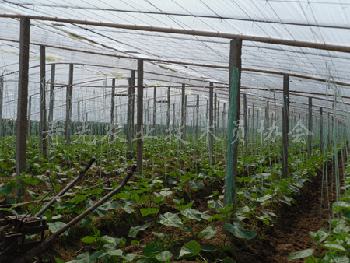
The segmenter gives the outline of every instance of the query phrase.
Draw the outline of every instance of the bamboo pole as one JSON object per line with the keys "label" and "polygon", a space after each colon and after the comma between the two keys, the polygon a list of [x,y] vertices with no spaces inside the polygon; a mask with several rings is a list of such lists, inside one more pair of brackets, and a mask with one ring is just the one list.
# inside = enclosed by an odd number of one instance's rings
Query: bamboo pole
{"label": "bamboo pole", "polygon": [[[30,18],[21,16],[20,19],[20,30],[19,61],[19,72],[18,95],[17,111],[16,132],[16,178],[26,171],[26,147],[27,125],[27,114],[28,92],[29,59],[30,53]],[[18,197],[22,196],[24,193],[24,188],[19,188],[15,190]],[[17,182],[21,185],[23,184],[20,181]]]}

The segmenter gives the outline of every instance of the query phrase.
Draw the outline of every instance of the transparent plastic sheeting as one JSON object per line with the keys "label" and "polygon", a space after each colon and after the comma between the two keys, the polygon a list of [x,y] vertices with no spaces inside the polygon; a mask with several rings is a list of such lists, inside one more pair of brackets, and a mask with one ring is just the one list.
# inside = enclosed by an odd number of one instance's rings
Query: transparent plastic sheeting
{"label": "transparent plastic sheeting", "polygon": [[[87,102],[94,101],[91,105],[101,104],[98,98],[104,98],[102,107],[109,107],[106,97],[112,90],[103,87],[111,85],[111,78],[117,78],[117,86],[126,86],[131,70],[137,70],[137,58],[151,59],[144,67],[146,85],[171,86],[174,93],[182,83],[193,87],[189,93],[200,94],[204,106],[208,90],[202,88],[212,82],[217,86],[228,87],[229,39],[215,38],[141,31],[135,31],[104,27],[97,27],[75,24],[57,23],[49,21],[31,20],[31,49],[29,95],[38,99],[39,85],[39,44],[46,45],[47,66],[46,71],[47,81],[50,77],[50,63],[57,63],[55,81],[58,85],[56,89],[55,118],[61,119],[64,115],[65,85],[68,80],[68,63],[75,63],[74,74],[73,104],[76,99],[86,100],[87,113],[96,109]],[[350,43],[350,36],[346,28],[333,28],[349,26],[350,1],[314,1],[224,0],[220,1],[198,0],[191,1],[177,0],[147,0],[119,1],[115,0],[73,1],[20,1],[16,0],[0,1],[0,13],[40,16],[47,16],[112,23],[130,24],[238,34],[343,45]],[[242,53],[242,68],[286,72],[345,82],[350,82],[348,71],[350,54],[305,48],[244,41]],[[4,104],[8,107],[4,112],[5,116],[15,117],[18,73],[18,59],[19,19],[0,18],[0,74],[4,74],[5,83]],[[282,89],[283,75],[243,71],[241,85],[253,101],[256,98],[281,101],[281,93],[275,93],[264,90]],[[334,90],[325,83],[291,77],[290,90],[323,96],[316,104],[331,109]],[[350,103],[349,86],[337,86],[337,92],[343,96],[344,103]],[[228,89],[219,88],[215,90],[219,101],[224,103],[228,101]],[[306,96],[291,96],[292,103],[303,105],[307,102]],[[117,88],[117,92],[126,92],[126,89]],[[175,64],[171,62],[187,63],[187,65]],[[212,65],[216,67],[204,67],[200,65]],[[107,114],[99,119],[109,118]]]}

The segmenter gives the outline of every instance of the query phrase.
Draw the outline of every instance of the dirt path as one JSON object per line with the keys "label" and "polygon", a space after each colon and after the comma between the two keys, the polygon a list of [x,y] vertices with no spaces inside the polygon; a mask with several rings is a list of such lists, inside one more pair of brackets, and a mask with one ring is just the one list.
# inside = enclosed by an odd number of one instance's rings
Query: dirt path
{"label": "dirt path", "polygon": [[[258,237],[253,240],[239,243],[234,242],[235,247],[234,252],[236,262],[273,263],[280,263],[289,262],[288,259],[290,253],[312,248],[314,249],[314,256],[318,256],[318,251],[313,239],[310,235],[310,231],[317,232],[322,226],[327,226],[328,220],[328,202],[332,205],[335,200],[335,187],[331,193],[332,177],[332,171],[330,165],[328,168],[328,185],[324,184],[324,189],[322,205],[322,212],[320,216],[321,193],[322,179],[322,171],[318,170],[318,175],[314,178],[312,182],[306,182],[303,189],[301,190],[300,195],[294,196],[295,202],[292,206],[284,204],[280,204],[276,207],[275,212],[278,217],[277,222],[266,231],[261,233]],[[304,262],[303,259],[291,261],[294,262]],[[342,169],[340,169],[340,178],[343,177]],[[327,188],[328,186],[329,196],[327,196]],[[341,162],[338,166],[341,167]]]}

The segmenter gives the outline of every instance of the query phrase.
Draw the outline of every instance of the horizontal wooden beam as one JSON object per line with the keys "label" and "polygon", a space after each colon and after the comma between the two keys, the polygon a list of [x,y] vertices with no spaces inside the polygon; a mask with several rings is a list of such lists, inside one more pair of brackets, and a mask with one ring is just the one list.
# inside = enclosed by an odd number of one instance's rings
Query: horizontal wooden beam
{"label": "horizontal wooden beam", "polygon": [[[150,26],[136,25],[91,21],[79,19],[70,19],[54,17],[44,16],[26,16],[30,19],[34,20],[49,21],[63,23],[77,24],[93,26],[100,27],[104,27],[117,28],[131,30],[137,30],[153,32],[157,32],[175,34],[180,34],[198,36],[232,39],[238,39],[256,42],[271,44],[277,44],[290,46],[311,48],[324,50],[350,53],[350,46],[342,45],[330,44],[296,40],[284,39],[280,39],[267,37],[251,36],[245,35],[219,32],[196,30],[191,30],[172,28]],[[7,18],[11,18],[18,19],[23,15],[5,14],[0,14],[0,17]]]}

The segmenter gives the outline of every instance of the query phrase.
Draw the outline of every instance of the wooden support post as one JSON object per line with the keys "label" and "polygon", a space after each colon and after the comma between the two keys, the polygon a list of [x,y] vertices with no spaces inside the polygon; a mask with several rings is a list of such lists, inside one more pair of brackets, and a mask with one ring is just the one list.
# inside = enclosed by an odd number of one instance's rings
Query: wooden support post
{"label": "wooden support post", "polygon": [[213,153],[213,84],[211,81],[209,84],[209,123],[208,136],[209,160],[209,164],[212,165]]}
{"label": "wooden support post", "polygon": [[220,126],[220,101],[217,101],[217,116],[216,121],[217,119],[216,123],[217,121],[216,126],[216,136],[220,135],[219,134]]}
{"label": "wooden support post", "polygon": [[184,111],[184,123],[183,136],[183,140],[186,141],[187,135],[186,137],[187,133],[187,105],[188,97],[189,96],[185,95]]}
{"label": "wooden support post", "polygon": [[307,154],[307,158],[310,159],[312,150],[312,117],[312,97],[309,97],[309,106],[308,123],[308,132],[307,139],[308,137]]}
{"label": "wooden support post", "polygon": [[137,167],[138,171],[141,175],[142,172],[143,160],[143,137],[142,139],[143,133],[143,59],[138,59],[138,89],[137,110]]}
{"label": "wooden support post", "polygon": [[114,142],[115,124],[115,115],[114,111],[115,107],[115,78],[113,78],[112,81],[111,101],[110,116],[110,142]]}
{"label": "wooden support post", "polygon": [[244,134],[244,144],[245,152],[247,152],[248,138],[248,126],[247,109],[247,97],[245,93],[243,95],[243,116]]}
{"label": "wooden support post", "polygon": [[253,143],[255,140],[254,141],[255,137],[255,106],[253,102],[252,109],[252,123],[251,127],[252,131],[252,138],[253,136],[252,141]]}
{"label": "wooden support post", "polygon": [[30,137],[31,133],[31,106],[32,96],[29,96],[28,110],[28,114],[27,129],[27,137]]}
{"label": "wooden support post", "polygon": [[157,101],[156,103],[157,94],[156,87],[154,87],[154,94],[153,109],[153,136],[156,136],[156,109]]}
{"label": "wooden support post", "polygon": [[324,108],[320,107],[320,149],[321,155],[324,151],[324,147],[323,134],[323,109]]}
{"label": "wooden support post", "polygon": [[181,138],[181,148],[184,148],[185,134],[185,84],[182,84],[181,101],[181,124],[180,128]]}
{"label": "wooden support post", "polygon": [[216,127],[217,121],[217,117],[216,119],[217,111],[217,94],[215,91],[214,96],[214,100],[213,107],[214,105],[213,114],[213,135],[216,135],[217,129],[217,125]]}
{"label": "wooden support post", "polygon": [[50,91],[50,95],[49,112],[48,116],[49,132],[49,145],[51,145],[52,136],[53,130],[53,121],[54,103],[54,95],[55,69],[55,64],[51,64],[51,78]]}
{"label": "wooden support post", "polygon": [[66,91],[66,114],[65,129],[65,133],[66,145],[70,145],[71,128],[72,114],[72,94],[73,74],[73,64],[70,64],[69,67],[69,74],[68,83]]}
{"label": "wooden support post", "polygon": [[134,112],[135,106],[134,108],[135,96],[135,84],[133,84],[135,80],[135,76],[135,72],[136,71],[132,70],[130,75],[134,77],[133,79],[132,77],[128,79],[129,86],[128,89],[128,113],[127,118],[128,126],[127,135],[127,139],[129,147],[129,151],[130,153],[133,149],[134,129]]}
{"label": "wooden support post", "polygon": [[327,136],[327,149],[329,149],[331,143],[330,138],[330,131],[331,133],[330,126],[330,112],[328,112],[327,115],[327,125],[328,123],[327,128],[328,129]]}
{"label": "wooden support post", "polygon": [[166,123],[167,135],[169,138],[170,139],[171,132],[170,125],[170,98],[171,100],[170,95],[170,87],[168,87],[167,92],[167,113],[166,117],[167,117]]}
{"label": "wooden support post", "polygon": [[2,115],[3,109],[3,95],[4,83],[4,79],[2,74],[0,77],[0,141],[4,135],[3,130],[3,113]]}
{"label": "wooden support post", "polygon": [[175,136],[175,131],[176,119],[175,104],[174,102],[173,104],[173,119],[172,126],[173,124],[172,130],[173,128],[173,133]]}
{"label": "wooden support post", "polygon": [[44,159],[47,159],[47,132],[46,111],[46,94],[45,81],[46,77],[45,75],[46,71],[45,56],[46,58],[45,51],[45,47],[44,45],[40,45],[40,147],[41,153]]}
{"label": "wooden support post", "polygon": [[222,119],[222,132],[223,138],[225,138],[225,134],[226,122],[226,103],[223,104]]}
{"label": "wooden support post", "polygon": [[199,129],[199,95],[196,95],[196,124],[195,135],[196,141],[198,141]]}
{"label": "wooden support post", "polygon": [[265,123],[264,127],[265,125],[264,129],[264,131],[266,134],[270,131],[268,130],[269,128],[269,102],[267,101],[265,109],[265,118],[264,125]]}
{"label": "wooden support post", "polygon": [[[30,55],[30,19],[27,17],[21,17],[20,19],[19,62],[19,71],[18,94],[17,114],[16,129],[16,175],[18,178],[22,172],[23,174],[26,170],[26,149],[27,123],[27,114],[28,92],[29,59]],[[17,196],[21,197],[24,193],[23,187],[16,190]],[[17,183],[21,185],[21,181]]]}
{"label": "wooden support post", "polygon": [[282,118],[282,177],[283,179],[288,177],[288,146],[289,120],[289,75],[285,74],[283,77],[283,97]]}
{"label": "wooden support post", "polygon": [[[241,66],[242,40],[237,38],[230,41],[229,68],[229,82],[230,92],[229,90],[230,105],[229,118],[227,134],[228,141],[227,150],[226,171],[226,175],[225,180],[226,184],[225,189],[224,206],[233,205],[232,213],[235,213],[236,207],[236,184],[237,168],[238,146],[239,145],[238,140],[239,133],[238,132],[238,128],[240,116],[240,88]],[[229,221],[228,220],[224,220],[224,223]]]}

